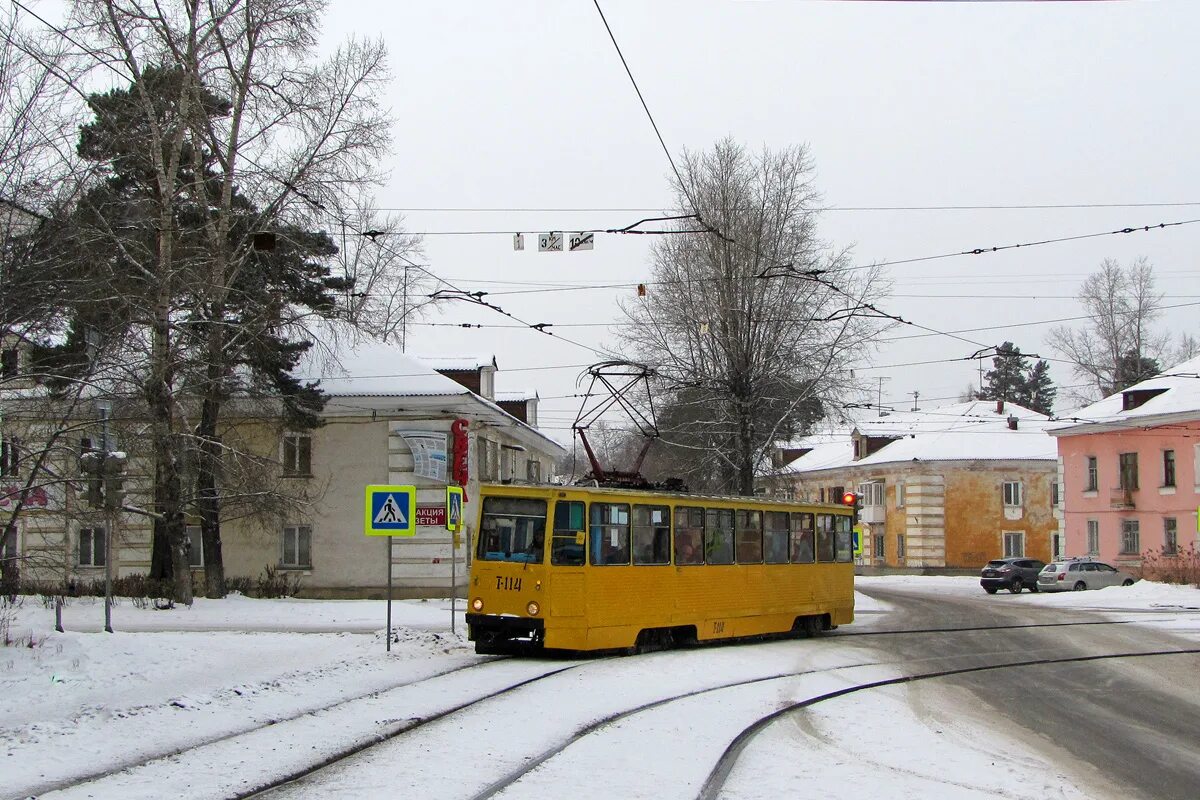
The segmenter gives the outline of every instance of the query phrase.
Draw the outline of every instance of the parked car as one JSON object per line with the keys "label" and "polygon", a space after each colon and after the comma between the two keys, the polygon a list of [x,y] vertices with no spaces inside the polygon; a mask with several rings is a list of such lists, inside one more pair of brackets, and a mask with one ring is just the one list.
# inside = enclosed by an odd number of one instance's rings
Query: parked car
{"label": "parked car", "polygon": [[1073,559],[1049,563],[1039,572],[1037,584],[1041,591],[1059,591],[1097,589],[1109,586],[1130,586],[1136,581],[1136,577],[1108,563],[1092,559]]}
{"label": "parked car", "polygon": [[1011,557],[989,561],[982,569],[980,583],[986,593],[993,594],[1003,588],[1015,594],[1026,588],[1035,592],[1039,590],[1038,577],[1045,563],[1040,560],[1022,557]]}

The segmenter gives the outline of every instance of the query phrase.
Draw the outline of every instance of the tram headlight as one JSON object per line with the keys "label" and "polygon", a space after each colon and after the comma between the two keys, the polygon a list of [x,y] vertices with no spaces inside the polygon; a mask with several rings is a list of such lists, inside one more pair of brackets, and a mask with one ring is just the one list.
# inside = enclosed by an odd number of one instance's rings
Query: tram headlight
{"label": "tram headlight", "polygon": [[531,601],[527,604],[526,609],[530,616],[537,616],[540,612],[540,605],[535,601]]}
{"label": "tram headlight", "polygon": [[473,599],[471,605],[473,611],[478,612],[482,611],[484,604],[482,599],[477,597],[478,598]]}

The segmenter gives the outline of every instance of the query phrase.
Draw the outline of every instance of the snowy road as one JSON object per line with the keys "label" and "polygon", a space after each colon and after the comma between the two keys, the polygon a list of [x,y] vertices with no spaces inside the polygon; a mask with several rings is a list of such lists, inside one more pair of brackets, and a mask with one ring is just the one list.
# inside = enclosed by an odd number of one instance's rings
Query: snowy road
{"label": "snowy road", "polygon": [[[998,644],[1015,633],[977,634],[973,660],[935,644],[913,645],[916,636],[860,635],[915,624],[910,614],[860,595],[858,622],[826,638],[727,646],[585,662],[479,659],[449,635],[445,608],[437,603],[398,605],[401,640],[387,656],[377,636],[311,633],[336,623],[367,627],[379,604],[245,601],[200,605],[185,614],[118,617],[120,625],[159,633],[48,634],[39,648],[12,654],[0,709],[6,753],[0,798],[34,795],[49,798],[236,797],[358,748],[362,751],[269,794],[273,797],[383,797],[411,791],[423,797],[548,797],[570,792],[574,797],[697,797],[729,743],[756,720],[791,705],[858,684],[997,660],[1063,655],[1054,630],[1044,654],[1013,653]],[[1025,775],[1029,794],[1067,798],[1126,796],[1074,751],[989,708],[964,683],[942,679],[862,691],[782,715],[746,743],[715,796],[751,799],[793,795],[798,784],[823,797],[991,797],[1011,791],[1013,774]],[[963,579],[864,579],[863,588],[960,598],[955,626],[993,624],[1018,607],[1047,621],[1133,619],[1138,630],[1171,630],[1186,645],[1200,639],[1200,591],[1150,586],[1062,596],[987,597]],[[240,619],[247,633],[201,633],[187,628],[221,628]],[[276,630],[292,625],[297,634],[254,633],[254,623]],[[1108,609],[1103,616],[1071,610],[1080,604]],[[129,767],[95,780],[82,780],[120,766]],[[57,669],[50,682],[39,667]],[[27,704],[10,702],[24,691]]]}

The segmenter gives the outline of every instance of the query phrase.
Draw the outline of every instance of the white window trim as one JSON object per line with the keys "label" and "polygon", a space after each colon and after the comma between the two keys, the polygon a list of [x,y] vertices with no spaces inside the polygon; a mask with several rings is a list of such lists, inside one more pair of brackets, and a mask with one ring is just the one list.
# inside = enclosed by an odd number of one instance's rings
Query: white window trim
{"label": "white window trim", "polygon": [[[282,465],[283,475],[290,477],[312,477],[313,438],[310,433],[289,431],[282,435],[280,443],[280,461]],[[300,462],[302,450],[300,446],[300,440],[304,439],[308,440],[308,465],[298,463],[289,465],[287,457],[289,439],[296,439],[295,454],[295,461]]]}
{"label": "white window trim", "polygon": [[[204,556],[202,527],[199,525],[187,525],[185,530],[189,538],[189,565],[192,569],[198,569],[203,568],[206,564]],[[194,531],[196,535],[195,541],[199,546],[199,563],[191,563],[191,558],[195,553],[195,547],[190,546],[192,540],[191,536]]]}
{"label": "white window trim", "polygon": [[[1024,502],[1023,481],[1015,480],[1017,481],[1004,481],[1002,487],[1002,499],[1003,505],[1007,508],[1023,508]],[[1009,490],[1009,486],[1015,486],[1016,502],[1010,503],[1008,500]]]}
{"label": "white window trim", "polygon": [[[1095,519],[1089,519],[1085,521],[1085,531],[1087,551],[1088,555],[1095,556],[1099,556],[1100,536],[1100,529],[1099,520]],[[1093,528],[1095,537],[1095,548],[1092,547]]]}
{"label": "white window trim", "polygon": [[[296,570],[307,570],[312,568],[313,525],[304,523],[296,523],[282,526],[280,543],[281,547],[279,565],[281,569]],[[309,558],[308,563],[299,563],[300,550],[299,545],[299,533],[303,528],[308,530],[308,542]],[[287,552],[287,538],[291,530],[296,533],[296,544],[295,548],[296,562],[288,562],[286,558]]]}
{"label": "white window trim", "polygon": [[[88,525],[79,527],[76,537],[75,558],[75,567],[85,569],[101,569],[105,567],[105,563],[96,563],[95,531],[101,531],[104,535],[104,547],[102,551],[102,556],[108,556],[110,549],[108,545],[108,531],[105,525]],[[85,563],[80,557],[80,553],[84,531],[89,531],[92,539],[90,550],[91,560]]]}
{"label": "white window trim", "polygon": [[[1024,558],[1026,547],[1026,536],[1025,531],[1010,531],[1006,530],[1001,532],[1003,558]],[[1008,544],[1011,537],[1016,537],[1020,544],[1020,552],[1010,552]]]}
{"label": "white window trim", "polygon": [[906,485],[904,481],[897,481],[895,492],[895,506],[897,509],[906,507]]}

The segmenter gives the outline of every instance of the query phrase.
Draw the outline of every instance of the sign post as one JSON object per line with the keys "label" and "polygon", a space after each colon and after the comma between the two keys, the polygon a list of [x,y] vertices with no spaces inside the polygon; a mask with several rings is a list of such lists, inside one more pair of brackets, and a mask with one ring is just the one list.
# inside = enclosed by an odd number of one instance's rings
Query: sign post
{"label": "sign post", "polygon": [[387,600],[386,623],[386,651],[390,652],[391,647],[392,565],[393,558],[392,537],[397,535],[410,537],[416,534],[416,487],[408,485],[366,485],[365,490],[364,521],[364,535],[385,537],[387,542]]}
{"label": "sign post", "polygon": [[451,629],[452,635],[456,635],[456,617],[457,583],[456,571],[457,557],[457,547],[460,541],[460,532],[463,526],[463,488],[448,485],[446,503],[446,528],[451,534]]}

